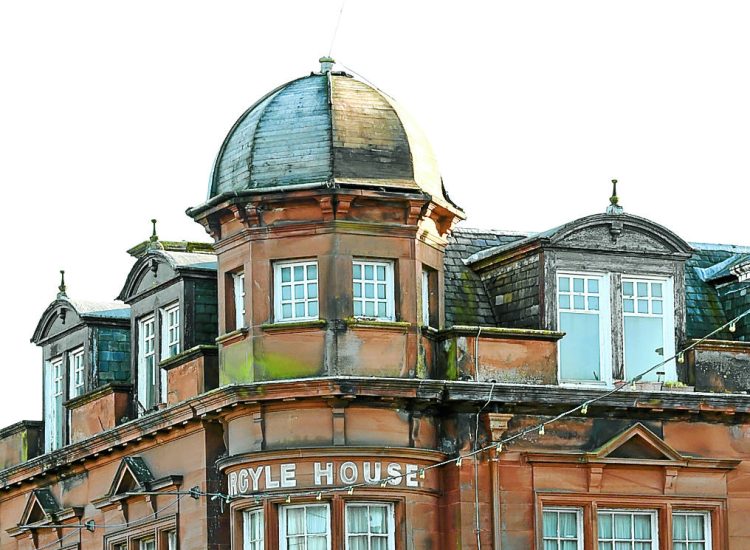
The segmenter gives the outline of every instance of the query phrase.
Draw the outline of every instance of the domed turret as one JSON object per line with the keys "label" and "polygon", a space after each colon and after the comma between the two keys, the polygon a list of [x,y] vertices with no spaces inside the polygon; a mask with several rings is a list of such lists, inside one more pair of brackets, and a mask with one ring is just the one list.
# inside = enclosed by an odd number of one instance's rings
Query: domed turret
{"label": "domed turret", "polygon": [[343,72],[331,72],[332,59],[322,58],[321,72],[291,81],[272,91],[249,108],[233,126],[221,147],[212,171],[208,198],[210,202],[237,193],[326,187],[375,188],[389,191],[426,192],[438,203],[452,205],[445,194],[435,158],[428,141],[417,126],[391,97]]}

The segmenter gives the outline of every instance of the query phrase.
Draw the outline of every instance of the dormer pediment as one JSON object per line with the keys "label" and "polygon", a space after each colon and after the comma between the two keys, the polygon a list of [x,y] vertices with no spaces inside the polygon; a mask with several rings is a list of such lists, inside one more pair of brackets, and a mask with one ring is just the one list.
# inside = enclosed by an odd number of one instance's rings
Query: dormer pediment
{"label": "dormer pediment", "polygon": [[613,438],[593,452],[587,454],[590,462],[596,461],[623,460],[681,462],[685,460],[683,456],[655,434],[639,422]]}
{"label": "dormer pediment", "polygon": [[61,509],[49,488],[40,488],[32,491],[27,501],[18,525],[24,525],[39,524],[52,521]]}
{"label": "dormer pediment", "polygon": [[132,456],[123,458],[113,479],[113,481],[107,496],[111,498],[125,495],[130,492],[145,490],[150,482],[154,481],[154,476],[141,456]]}

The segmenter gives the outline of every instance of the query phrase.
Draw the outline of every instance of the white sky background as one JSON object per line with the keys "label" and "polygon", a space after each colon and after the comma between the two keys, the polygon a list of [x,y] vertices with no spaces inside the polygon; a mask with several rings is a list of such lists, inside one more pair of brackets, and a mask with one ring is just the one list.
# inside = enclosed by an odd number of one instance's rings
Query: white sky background
{"label": "white sky background", "polygon": [[[436,150],[447,189],[468,214],[467,226],[541,231],[606,207],[612,178],[618,178],[620,200],[626,211],[653,219],[690,241],[750,244],[748,221],[750,138],[750,5],[745,1],[612,1],[454,2],[348,0],[332,55],[397,99],[423,127]],[[341,1],[203,2],[170,1],[86,2],[72,0],[0,3],[0,177],[4,250],[0,275],[0,339],[4,357],[0,387],[0,427],[22,419],[41,419],[41,352],[28,342],[41,315],[56,295],[60,269],[65,268],[70,297],[107,300],[116,297],[133,262],[124,250],[149,236],[149,218],[158,217],[160,238],[209,240],[203,229],[183,214],[186,208],[204,201],[213,158],[231,125],[250,104],[277,85],[317,69],[317,58],[327,53]]]}

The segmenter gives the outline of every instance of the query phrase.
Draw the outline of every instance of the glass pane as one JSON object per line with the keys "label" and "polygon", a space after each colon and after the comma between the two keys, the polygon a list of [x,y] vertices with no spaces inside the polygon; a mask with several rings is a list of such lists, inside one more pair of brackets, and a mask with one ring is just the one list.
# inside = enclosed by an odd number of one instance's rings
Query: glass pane
{"label": "glass pane", "polygon": [[633,528],[634,538],[638,540],[651,540],[651,516],[649,515],[638,514],[633,516]]}
{"label": "glass pane", "polygon": [[353,278],[356,279],[361,279],[361,265],[357,264],[356,263],[353,267]]}
{"label": "glass pane", "polygon": [[663,308],[662,301],[658,300],[654,300],[652,303],[652,313],[655,314],[662,314],[663,312]]}
{"label": "glass pane", "polygon": [[382,506],[371,506],[369,509],[369,520],[370,532],[373,533],[383,534],[387,532],[386,521],[386,509]]}
{"label": "glass pane", "polygon": [[308,537],[307,550],[327,550],[327,537],[323,536],[315,536],[313,537]]}
{"label": "glass pane", "polygon": [[304,267],[302,266],[294,266],[294,281],[300,281],[304,280]]}
{"label": "glass pane", "polygon": [[544,550],[559,550],[558,546],[557,541],[544,541]]}
{"label": "glass pane", "polygon": [[[624,318],[624,354],[626,374],[626,378],[631,378],[642,373],[663,360],[662,356],[656,351],[662,349],[664,345],[663,338],[663,319],[655,317],[634,317],[630,316]],[[656,372],[652,371],[644,376],[644,380],[656,380]]]}
{"label": "glass pane", "polygon": [[599,542],[599,550],[612,550],[613,547],[611,542]]}
{"label": "glass pane", "polygon": [[687,517],[687,530],[688,536],[690,540],[703,540],[704,536],[704,517],[699,515],[695,515]]}
{"label": "glass pane", "polygon": [[378,311],[377,316],[383,318],[383,317],[387,317],[386,307],[386,303],[378,303]]}
{"label": "glass pane", "polygon": [[308,317],[317,317],[318,315],[318,304],[317,300],[313,300],[315,301],[310,301],[308,304]]}
{"label": "glass pane", "polygon": [[600,380],[599,329],[599,314],[580,314],[564,312],[560,314],[560,331],[567,333],[560,343],[561,375],[564,380]]}
{"label": "glass pane", "polygon": [[651,542],[635,542],[633,546],[634,550],[651,550],[652,547]]}
{"label": "glass pane", "polygon": [[365,315],[368,316],[373,317],[375,316],[375,312],[374,303],[372,302],[366,302],[365,305]]}
{"label": "glass pane", "polygon": [[295,305],[295,317],[304,317],[305,315],[305,304],[303,303],[298,303],[296,304]]}
{"label": "glass pane", "polygon": [[300,299],[304,299],[304,284],[298,284],[294,285],[294,291],[295,299],[300,300]]}
{"label": "glass pane", "polygon": [[557,537],[557,512],[543,512],[543,535],[546,537]]}
{"label": "glass pane", "polygon": [[673,529],[673,538],[676,540],[686,540],[686,535],[687,531],[686,524],[686,517],[681,514],[674,514],[672,519]]}
{"label": "glass pane", "polygon": [[652,297],[662,297],[662,283],[652,283],[651,286],[651,293]]}
{"label": "glass pane", "polygon": [[291,280],[291,268],[287,267],[283,267],[282,269],[281,267],[281,272],[282,282],[290,282]]}
{"label": "glass pane", "polygon": [[288,544],[287,546],[288,550],[305,550],[304,537],[293,537],[288,539]]}
{"label": "glass pane", "polygon": [[705,550],[705,543],[701,542],[696,542],[694,543],[692,542],[688,544],[688,550]]}
{"label": "glass pane", "polygon": [[294,508],[290,509],[287,509],[286,513],[287,517],[287,527],[286,531],[288,535],[303,534],[304,532],[304,508]]}
{"label": "glass pane", "polygon": [[353,536],[348,538],[348,549],[353,550],[368,550],[367,545],[367,535],[361,535],[359,536]]}
{"label": "glass pane", "polygon": [[360,298],[362,294],[362,284],[360,283],[355,283],[354,286],[354,297],[356,298]]}
{"label": "glass pane", "polygon": [[623,308],[625,313],[634,313],[634,300],[630,299],[625,299],[623,303]]}
{"label": "glass pane", "polygon": [[371,265],[365,265],[365,279],[368,280],[373,280],[374,278],[374,267]]}
{"label": "glass pane", "polygon": [[317,265],[311,265],[307,266],[307,279],[310,280],[317,280]]}
{"label": "glass pane", "polygon": [[570,279],[566,277],[561,277],[559,280],[559,287],[560,291],[565,292],[569,292],[570,290]]}
{"label": "glass pane", "polygon": [[632,282],[623,282],[623,295],[625,296],[632,297],[634,293],[634,286]]}
{"label": "glass pane", "polygon": [[615,547],[614,545],[615,550],[634,550],[633,545],[629,542],[615,542]]}
{"label": "glass pane", "polygon": [[312,506],[307,508],[307,530],[308,534],[313,533],[313,534],[326,533],[327,529],[327,524],[328,510],[326,506]]}
{"label": "glass pane", "polygon": [[637,296],[640,297],[647,297],[648,295],[648,284],[644,282],[638,282],[637,285]]}
{"label": "glass pane", "polygon": [[559,297],[559,301],[560,309],[570,309],[570,295],[560,295]]}
{"label": "glass pane", "polygon": [[631,535],[631,528],[632,518],[628,515],[624,515],[618,514],[614,516],[614,528],[615,538],[626,539],[630,539]]}
{"label": "glass pane", "polygon": [[687,546],[686,543],[680,542],[674,542],[673,545],[673,550],[687,550]]}
{"label": "glass pane", "polygon": [[588,308],[589,310],[598,311],[599,309],[599,298],[595,296],[589,296],[588,299]]}
{"label": "glass pane", "polygon": [[367,513],[367,508],[362,506],[351,506],[347,508],[347,532],[351,534],[366,533],[368,532]]}
{"label": "glass pane", "polygon": [[292,308],[291,304],[285,304],[283,305],[282,306],[282,317],[286,319],[287,318],[291,318],[292,316]]}
{"label": "glass pane", "polygon": [[573,278],[573,288],[574,292],[584,292],[584,279],[582,278]]}
{"label": "glass pane", "polygon": [[386,279],[386,267],[384,266],[377,266],[377,279],[380,281],[385,281]]}
{"label": "glass pane", "polygon": [[378,284],[377,287],[377,295],[378,299],[384,300],[386,297],[386,285],[384,284]]}
{"label": "glass pane", "polygon": [[569,540],[567,541],[562,541],[560,547],[561,550],[576,550],[578,549],[578,545],[577,541],[573,540]]}
{"label": "glass pane", "polygon": [[365,286],[365,297],[368,298],[374,298],[375,288],[374,290],[375,285],[371,283],[367,283],[363,286]]}
{"label": "glass pane", "polygon": [[387,537],[375,537],[371,539],[371,550],[387,550]]}
{"label": "glass pane", "polygon": [[588,292],[594,294],[598,294],[599,292],[599,283],[598,279],[589,279],[588,282]]}
{"label": "glass pane", "polygon": [[598,519],[598,534],[600,538],[612,538],[613,534],[612,529],[612,514],[599,514]]}
{"label": "glass pane", "polygon": [[308,298],[317,298],[317,283],[311,283],[307,285],[307,294]]}
{"label": "glass pane", "polygon": [[357,316],[361,316],[363,315],[362,308],[362,303],[358,301],[354,303],[354,315]]}
{"label": "glass pane", "polygon": [[637,301],[638,305],[638,313],[644,314],[648,314],[649,310],[648,309],[648,300],[639,300]]}
{"label": "glass pane", "polygon": [[577,310],[583,310],[585,309],[584,300],[584,296],[580,295],[575,295],[573,296],[574,302],[574,309]]}
{"label": "glass pane", "polygon": [[571,512],[565,512],[559,514],[559,533],[561,537],[570,538],[576,537],[577,533],[577,529],[576,514]]}

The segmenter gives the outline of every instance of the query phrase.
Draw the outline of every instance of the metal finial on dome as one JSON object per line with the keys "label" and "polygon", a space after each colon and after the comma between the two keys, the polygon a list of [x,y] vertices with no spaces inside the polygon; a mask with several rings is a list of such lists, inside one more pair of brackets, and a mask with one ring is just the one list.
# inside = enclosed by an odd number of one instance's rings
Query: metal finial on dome
{"label": "metal finial on dome", "polygon": [[64,279],[65,272],[64,270],[60,270],[61,278],[60,284],[58,288],[59,292],[58,293],[58,298],[64,297],[68,296],[66,294],[66,290],[65,277]]}
{"label": "metal finial on dome", "polygon": [[619,214],[623,213],[624,209],[619,205],[619,198],[617,195],[617,179],[612,179],[611,181],[613,186],[612,190],[612,194],[609,199],[610,203],[606,210],[606,214]]}
{"label": "metal finial on dome", "polygon": [[156,249],[163,250],[163,245],[159,242],[159,238],[156,231],[156,227],[157,219],[151,219],[152,227],[152,234],[149,239],[148,248],[150,250]]}
{"label": "metal finial on dome", "polygon": [[332,57],[328,56],[324,56],[319,59],[321,66],[320,73],[325,74],[331,72],[335,63],[335,61]]}
{"label": "metal finial on dome", "polygon": [[155,219],[151,219],[152,227],[152,234],[150,238],[151,241],[158,241],[158,237],[156,231],[156,226],[157,220]]}

